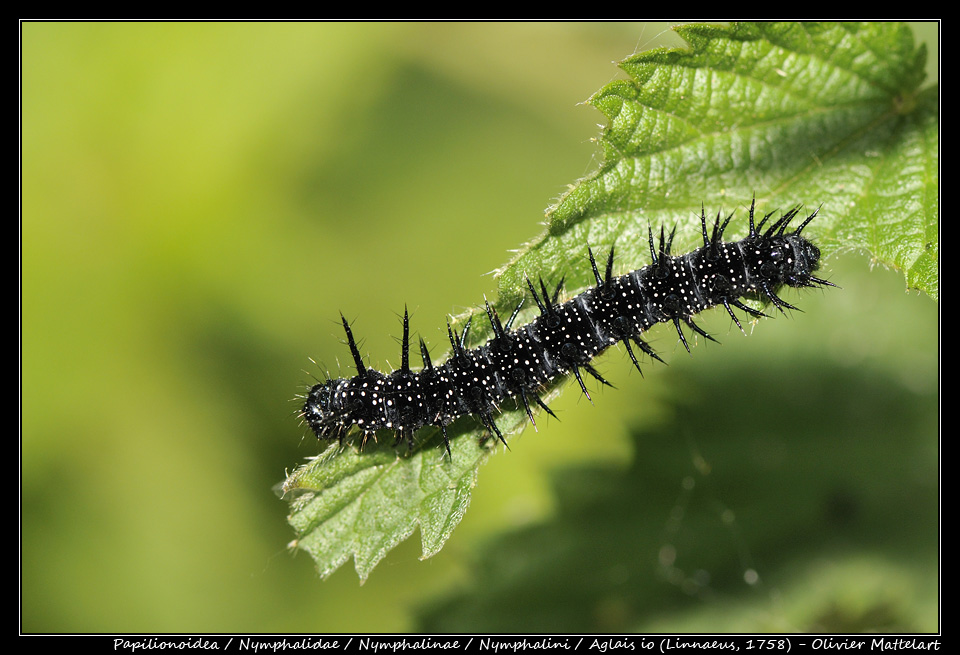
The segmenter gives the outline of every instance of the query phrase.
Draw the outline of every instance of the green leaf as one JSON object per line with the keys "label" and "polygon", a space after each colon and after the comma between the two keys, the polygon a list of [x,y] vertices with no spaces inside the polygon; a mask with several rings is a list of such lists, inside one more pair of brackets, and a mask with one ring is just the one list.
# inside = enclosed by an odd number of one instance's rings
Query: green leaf
{"label": "green leaf", "polygon": [[[676,253],[697,246],[701,206],[714,213],[737,211],[729,234],[745,233],[745,210],[754,196],[764,213],[802,203],[821,212],[805,233],[819,245],[824,256],[852,250],[869,252],[876,261],[904,272],[907,286],[938,298],[938,88],[921,89],[926,50],[915,47],[909,27],[892,23],[760,23],[728,26],[690,25],[675,28],[691,48],[659,49],[636,54],[619,65],[632,79],[610,83],[589,100],[609,121],[599,140],[605,158],[597,173],[576,183],[548,213],[547,229],[499,272],[499,311],[508,313],[526,293],[526,277],[555,283],[565,276],[566,292],[572,294],[590,285],[593,276],[586,262],[586,246],[602,251],[615,245],[620,272],[649,264],[648,227],[677,226]],[[386,442],[367,445],[362,453],[336,446],[292,474],[284,485],[299,546],[313,556],[325,577],[352,556],[363,580],[387,552],[420,527],[424,558],[438,552],[466,511],[479,467],[493,451],[481,425],[467,417],[450,427],[452,461],[445,458],[436,429],[423,429],[409,452]],[[519,430],[527,418],[515,407],[506,407],[496,421],[505,434]],[[470,334],[470,346],[485,342],[492,333],[479,316]]]}
{"label": "green leaf", "polygon": [[766,212],[800,203],[823,207],[811,230],[824,254],[863,249],[881,263],[904,272],[908,286],[937,298],[938,222],[938,88],[918,91],[927,52],[915,48],[909,27],[897,24],[761,24],[725,26],[692,25],[675,28],[693,49],[660,49],[638,54],[620,64],[634,79],[611,83],[590,100],[610,121],[600,140],[605,159],[599,171],[572,188],[548,214],[548,232],[501,271],[500,296],[521,297],[526,276],[564,272],[578,285],[589,284],[589,271],[569,272],[568,262],[582,260],[586,242],[598,249],[616,244],[621,267],[633,269],[648,264],[647,227],[678,224],[678,253],[697,244],[701,203],[713,212],[746,207],[754,195]]}
{"label": "green leaf", "polygon": [[297,545],[311,553],[317,562],[322,576],[328,576],[353,554],[358,575],[363,581],[377,563],[394,547],[420,527],[423,545],[423,558],[437,553],[466,510],[471,490],[475,483],[477,467],[487,454],[475,439],[461,439],[458,443],[469,447],[458,449],[458,457],[451,462],[444,460],[442,448],[422,448],[409,457],[399,458],[391,446],[367,449],[361,454],[351,449],[341,451],[334,445],[309,465],[300,468],[285,482],[283,491],[292,497],[291,523],[300,536]]}

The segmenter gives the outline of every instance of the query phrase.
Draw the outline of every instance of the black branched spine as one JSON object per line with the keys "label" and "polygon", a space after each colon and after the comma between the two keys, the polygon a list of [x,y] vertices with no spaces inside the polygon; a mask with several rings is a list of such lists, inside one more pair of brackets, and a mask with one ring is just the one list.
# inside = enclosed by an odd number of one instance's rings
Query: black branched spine
{"label": "black branched spine", "polygon": [[410,370],[409,316],[404,309],[401,367],[388,375],[365,367],[348,321],[340,315],[357,373],[356,377],[331,379],[311,387],[301,413],[318,438],[343,440],[354,427],[361,435],[361,447],[377,430],[393,430],[398,439],[412,444],[413,433],[429,424],[440,427],[448,454],[451,450],[446,426],[463,415],[473,415],[503,443],[507,444],[495,421],[499,406],[508,399],[517,399],[535,427],[534,404],[554,416],[538,395],[557,377],[573,374],[585,396],[590,397],[581,372],[609,385],[592,365],[594,358],[616,343],[623,343],[632,363],[641,370],[634,346],[652,358],[663,361],[641,337],[657,323],[672,323],[685,349],[691,350],[682,326],[707,339],[714,339],[695,323],[692,317],[713,306],[723,306],[739,329],[744,330],[733,308],[758,318],[766,315],[742,303],[744,297],[765,297],[777,310],[796,309],[777,295],[781,287],[819,287],[835,285],[813,275],[819,266],[820,250],[800,234],[818,213],[814,211],[793,232],[786,232],[799,207],[790,210],[764,229],[773,213],[754,223],[755,202],[749,210],[749,235],[736,242],[724,242],[722,238],[733,214],[722,220],[719,212],[710,230],[704,210],[701,214],[702,247],[683,255],[670,255],[675,229],[668,236],[662,226],[656,243],[652,229],[648,232],[652,264],[621,276],[613,276],[614,252],[611,248],[602,274],[591,249],[587,253],[597,285],[560,304],[562,279],[551,295],[543,279],[526,284],[541,314],[529,324],[513,329],[522,301],[504,324],[488,302],[484,307],[494,335],[486,344],[473,349],[466,348],[470,320],[459,335],[447,324],[452,356],[443,364],[433,365],[423,339],[419,339],[423,367],[418,373]]}

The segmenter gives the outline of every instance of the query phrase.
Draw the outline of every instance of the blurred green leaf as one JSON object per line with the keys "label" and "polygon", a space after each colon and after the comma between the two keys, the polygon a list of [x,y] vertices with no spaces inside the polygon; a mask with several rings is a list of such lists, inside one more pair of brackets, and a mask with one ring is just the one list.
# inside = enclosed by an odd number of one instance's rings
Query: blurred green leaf
{"label": "blurred green leaf", "polygon": [[[692,25],[675,28],[691,48],[651,50],[630,57],[619,65],[632,79],[609,84],[589,100],[609,121],[600,138],[604,159],[597,173],[578,182],[548,213],[547,232],[523,248],[499,274],[499,310],[508,312],[526,292],[526,277],[557,282],[563,275],[570,294],[590,285],[592,277],[585,258],[587,245],[601,250],[616,245],[620,269],[633,270],[648,263],[647,226],[678,225],[674,250],[682,253],[697,242],[701,207],[727,212],[748,206],[754,196],[764,213],[802,203],[821,207],[820,215],[807,231],[826,255],[847,250],[867,251],[879,262],[903,272],[908,286],[938,298],[938,88],[920,90],[927,51],[915,47],[909,27],[892,23],[760,23],[729,26]],[[298,533],[297,546],[311,553],[325,577],[351,557],[362,580],[388,552],[420,526],[424,558],[438,552],[466,511],[479,466],[492,451],[482,445],[483,427],[467,417],[451,426],[452,461],[444,459],[437,432],[426,428],[408,453],[387,443],[369,445],[362,454],[335,446],[291,475],[283,487],[292,502],[290,521]],[[523,412],[507,406],[497,421],[504,434],[518,430],[524,421]],[[479,319],[470,334],[470,345],[485,342],[492,334]]]}
{"label": "blurred green leaf", "polygon": [[[574,464],[551,474],[557,510],[550,518],[492,538],[477,553],[472,568],[483,585],[457,589],[423,607],[421,627],[426,633],[487,632],[659,632],[661,617],[681,610],[691,595],[702,598],[701,608],[732,612],[721,621],[683,626],[682,631],[820,631],[936,631],[937,613],[919,613],[907,598],[920,592],[920,585],[893,564],[895,553],[909,553],[910,566],[929,572],[937,570],[937,515],[936,454],[918,447],[919,435],[936,435],[937,395],[926,390],[912,394],[892,370],[883,372],[832,364],[791,351],[758,370],[754,356],[738,357],[727,349],[725,366],[689,369],[669,382],[683,387],[673,400],[675,410],[665,422],[634,430],[635,451],[644,455],[627,464]],[[899,580],[895,592],[863,572],[863,559],[888,570],[885,575]],[[776,611],[766,605],[754,615],[746,608],[775,589],[779,591]],[[873,550],[850,553],[845,548],[863,534],[876,535]],[[831,566],[832,584],[821,579],[804,593],[796,591],[825,566]],[[798,398],[784,404],[783,385],[788,379]],[[749,570],[770,578],[759,584],[745,581]],[[876,483],[878,478],[897,481],[892,489]],[[845,589],[845,594],[828,593],[835,584]],[[818,545],[810,554],[805,538]],[[796,409],[805,418],[792,420]]]}

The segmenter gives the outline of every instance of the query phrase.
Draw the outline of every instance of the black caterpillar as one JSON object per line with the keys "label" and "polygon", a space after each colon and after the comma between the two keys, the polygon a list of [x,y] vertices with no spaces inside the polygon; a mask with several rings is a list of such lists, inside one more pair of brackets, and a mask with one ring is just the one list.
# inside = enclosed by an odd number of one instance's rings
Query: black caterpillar
{"label": "black caterpillar", "polygon": [[749,211],[749,235],[737,242],[722,242],[722,236],[733,214],[721,223],[719,213],[709,235],[705,213],[701,212],[702,247],[682,256],[669,255],[676,227],[665,240],[663,227],[655,250],[653,230],[648,230],[652,264],[617,278],[613,276],[614,252],[611,248],[603,276],[591,250],[587,250],[597,285],[561,304],[557,303],[563,280],[550,295],[541,278],[538,291],[528,277],[527,284],[541,315],[531,323],[512,331],[522,300],[505,324],[487,302],[485,306],[495,337],[473,350],[465,347],[470,321],[460,336],[446,324],[453,354],[443,365],[433,365],[422,337],[419,343],[424,366],[418,373],[410,370],[409,318],[404,310],[401,369],[386,374],[365,367],[348,322],[340,315],[358,375],[352,378],[330,379],[309,389],[301,415],[320,439],[343,439],[355,425],[362,434],[361,446],[379,429],[394,429],[398,444],[426,425],[440,427],[448,456],[451,452],[446,426],[464,414],[474,415],[506,445],[493,415],[507,398],[518,398],[535,427],[531,402],[555,417],[538,395],[550,382],[571,372],[589,399],[581,370],[610,385],[590,364],[594,357],[621,341],[634,365],[641,370],[631,342],[653,359],[663,361],[640,336],[658,323],[672,321],[686,350],[690,349],[680,323],[706,339],[715,340],[692,321],[693,316],[710,307],[723,305],[739,329],[744,330],[732,307],[758,318],[766,315],[740,302],[742,297],[764,297],[780,311],[796,308],[775,295],[782,286],[819,288],[834,285],[813,275],[819,266],[820,250],[800,234],[819,212],[815,210],[793,233],[785,232],[800,208],[793,208],[761,232],[773,212],[754,225],[755,200]]}

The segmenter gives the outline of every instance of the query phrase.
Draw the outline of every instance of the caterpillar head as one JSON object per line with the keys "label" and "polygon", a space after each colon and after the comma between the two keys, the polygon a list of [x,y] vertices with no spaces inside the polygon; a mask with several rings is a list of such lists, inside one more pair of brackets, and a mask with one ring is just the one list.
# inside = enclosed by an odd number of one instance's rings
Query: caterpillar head
{"label": "caterpillar head", "polygon": [[309,391],[301,413],[302,417],[318,437],[328,439],[339,438],[344,431],[345,423],[345,413],[336,401],[338,387],[345,381],[338,379],[334,379],[314,385]]}

